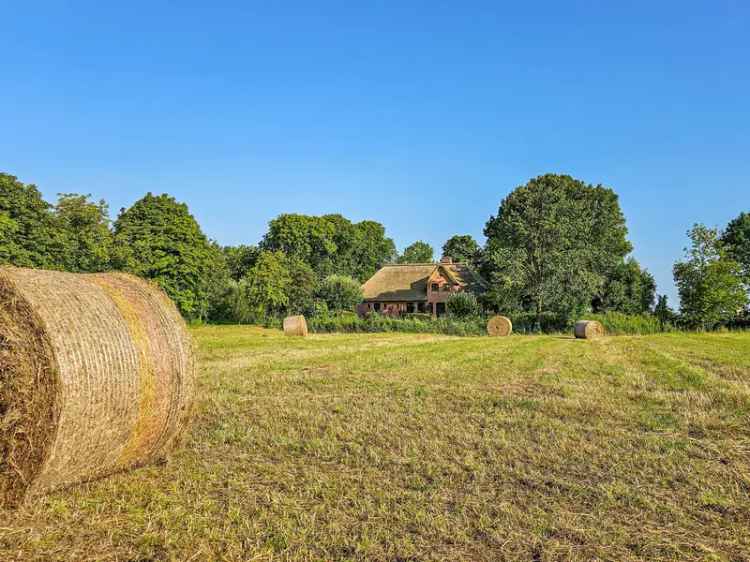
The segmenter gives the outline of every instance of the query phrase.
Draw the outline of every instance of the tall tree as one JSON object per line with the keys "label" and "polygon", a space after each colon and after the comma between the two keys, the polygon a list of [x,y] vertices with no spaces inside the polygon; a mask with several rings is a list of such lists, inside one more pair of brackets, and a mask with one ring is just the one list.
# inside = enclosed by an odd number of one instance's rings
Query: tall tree
{"label": "tall tree", "polygon": [[476,262],[480,252],[480,248],[477,242],[469,235],[454,235],[443,244],[442,253],[444,257],[450,257],[455,262],[467,263],[472,264]]}
{"label": "tall tree", "polygon": [[260,251],[256,246],[248,245],[240,245],[238,246],[227,246],[222,249],[230,275],[233,280],[238,281],[244,277],[249,270],[255,263],[259,255]]}
{"label": "tall tree", "polygon": [[334,273],[352,276],[363,281],[371,276],[382,264],[390,261],[394,258],[395,248],[393,241],[385,236],[385,228],[375,221],[364,221],[354,224],[343,216],[337,214],[325,215],[320,217],[295,214],[283,214],[269,222],[269,228],[260,245],[261,249],[269,251],[282,251],[289,256],[298,258],[310,265],[320,278]]}
{"label": "tall tree", "polygon": [[45,201],[36,186],[32,184],[24,184],[11,175],[0,173],[0,263],[10,264],[22,267],[31,267],[53,269],[61,269],[64,265],[64,255],[66,247],[65,234],[53,212],[50,204]]}
{"label": "tall tree", "polygon": [[668,299],[667,295],[658,295],[656,304],[654,308],[654,316],[659,320],[662,331],[667,326],[673,324],[676,318],[676,315],[668,303]]}
{"label": "tall tree", "polygon": [[736,218],[729,223],[722,237],[722,241],[726,248],[728,256],[740,264],[745,282],[750,288],[750,213],[743,212]]}
{"label": "tall tree", "polygon": [[646,270],[641,268],[640,264],[632,257],[615,266],[606,279],[602,293],[594,298],[594,310],[599,312],[614,311],[630,314],[641,314],[650,312],[654,304],[656,293],[656,284],[653,276]]}
{"label": "tall tree", "polygon": [[434,252],[432,247],[426,242],[419,240],[406,247],[402,255],[398,258],[398,262],[403,264],[416,263],[428,263],[434,261]]}
{"label": "tall tree", "polygon": [[221,258],[218,249],[211,245],[186,205],[165,194],[156,196],[149,193],[126,210],[122,210],[114,224],[114,240],[113,263],[116,268],[153,280],[160,285],[175,302],[183,314],[189,318],[204,318],[207,313],[210,288],[213,273]]}
{"label": "tall tree", "polygon": [[332,259],[337,250],[337,246],[334,240],[336,225],[331,221],[325,220],[319,217],[295,214],[283,214],[269,222],[269,228],[260,245],[261,249],[269,251],[280,251],[291,257],[295,257],[309,264],[317,273],[330,272]]}
{"label": "tall tree", "polygon": [[627,229],[617,196],[611,189],[586,184],[569,176],[548,174],[533,179],[525,185],[517,188],[502,201],[497,216],[491,217],[485,228],[487,241],[484,271],[491,284],[490,291],[500,302],[532,310],[537,314],[539,325],[544,312],[555,312],[569,317],[588,308],[596,294],[602,290],[607,276],[632,249],[626,237]]}
{"label": "tall tree", "polygon": [[681,315],[684,322],[691,327],[703,329],[712,329],[721,324],[733,320],[741,314],[742,310],[748,303],[748,296],[742,281],[742,272],[740,264],[729,257],[720,239],[718,230],[697,223],[688,233],[691,241],[691,247],[685,249],[685,260],[674,264],[674,275],[681,301]]}
{"label": "tall tree", "polygon": [[314,299],[318,284],[314,270],[306,262],[295,256],[290,256],[280,251],[261,251],[255,263],[241,282],[245,286],[247,301],[255,319],[286,314],[310,314],[314,308]]}
{"label": "tall tree", "polygon": [[350,275],[362,283],[370,278],[382,265],[395,261],[397,253],[394,241],[386,236],[385,229],[383,225],[375,221],[367,220],[355,224],[355,242],[352,252],[352,267],[350,271],[342,271],[341,274]]}
{"label": "tall tree", "polygon": [[65,270],[76,272],[96,272],[108,270],[111,264],[112,234],[110,227],[109,211],[108,206],[104,200],[97,202],[89,201],[90,195],[66,194],[60,194],[54,211],[65,234],[66,248],[64,259]]}

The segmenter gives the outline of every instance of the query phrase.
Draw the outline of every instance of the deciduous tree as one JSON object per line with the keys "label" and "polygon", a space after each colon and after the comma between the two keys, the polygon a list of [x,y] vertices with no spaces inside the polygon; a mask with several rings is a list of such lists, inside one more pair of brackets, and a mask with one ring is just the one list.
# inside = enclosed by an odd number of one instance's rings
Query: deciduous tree
{"label": "deciduous tree", "polygon": [[349,275],[362,281],[368,278],[383,264],[393,260],[395,249],[393,241],[385,236],[385,230],[381,224],[373,221],[364,221],[354,224],[343,216],[337,214],[325,215],[320,217],[295,214],[283,214],[269,222],[269,228],[260,245],[262,249],[270,251],[282,251],[289,256],[300,259],[312,267],[320,278],[333,274]]}
{"label": "deciduous tree", "polygon": [[250,245],[240,245],[238,246],[227,246],[222,248],[230,275],[233,280],[237,281],[241,280],[255,263],[260,252],[256,246]]}
{"label": "deciduous tree", "polygon": [[602,290],[607,276],[624,258],[632,248],[626,237],[627,231],[617,196],[611,189],[586,184],[569,176],[548,174],[534,179],[515,190],[502,201],[497,216],[491,217],[485,228],[487,239],[484,273],[490,282],[490,294],[495,294],[498,300],[535,312],[540,325],[543,312],[552,312],[570,317],[589,308],[595,295]]}
{"label": "deciduous tree", "polygon": [[722,237],[722,241],[726,248],[728,256],[740,264],[745,282],[750,288],[750,213],[743,212],[736,218],[729,223]]}
{"label": "deciduous tree", "polygon": [[98,272],[107,270],[111,267],[112,234],[110,227],[109,211],[108,206],[103,199],[98,202],[90,201],[91,195],[65,194],[60,194],[54,211],[65,236],[64,266],[66,270],[74,272]]}
{"label": "deciduous tree", "polygon": [[186,205],[165,194],[156,196],[149,193],[126,210],[122,210],[114,224],[114,240],[113,263],[116,268],[153,280],[160,285],[175,302],[183,314],[189,318],[203,318],[207,314],[210,288],[216,266],[220,261],[218,249],[212,246],[189,211]]}
{"label": "deciduous tree", "polygon": [[65,234],[53,212],[50,204],[45,201],[36,186],[32,184],[24,184],[11,175],[0,173],[0,262],[21,267],[31,267],[53,269],[63,269],[65,260]]}
{"label": "deciduous tree", "polygon": [[628,314],[642,314],[651,312],[654,303],[656,292],[656,284],[652,275],[646,270],[642,268],[635,258],[631,257],[614,267],[606,278],[602,294],[594,298],[594,310],[598,312],[616,311]]}
{"label": "deciduous tree", "polygon": [[443,256],[452,258],[453,262],[458,262],[472,264],[478,261],[480,250],[478,243],[469,235],[454,235],[443,244],[442,252]]}
{"label": "deciduous tree", "polygon": [[742,270],[740,264],[729,257],[720,239],[718,230],[697,223],[688,233],[691,241],[691,247],[685,249],[685,260],[674,264],[674,275],[681,301],[681,318],[688,326],[707,330],[737,318],[748,303],[748,296],[742,281]]}
{"label": "deciduous tree", "polygon": [[420,240],[415,242],[406,248],[403,253],[398,259],[399,263],[407,264],[410,263],[428,263],[434,261],[434,252],[432,246],[423,241]]}

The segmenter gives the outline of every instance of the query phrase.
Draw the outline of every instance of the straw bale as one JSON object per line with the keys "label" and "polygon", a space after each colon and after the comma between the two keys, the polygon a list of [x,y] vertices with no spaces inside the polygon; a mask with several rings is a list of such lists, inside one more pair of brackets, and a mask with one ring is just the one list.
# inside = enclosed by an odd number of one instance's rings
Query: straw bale
{"label": "straw bale", "polygon": [[288,336],[308,336],[308,330],[305,318],[302,314],[296,316],[291,316],[284,319],[283,326],[284,334]]}
{"label": "straw bale", "polygon": [[603,325],[597,321],[584,320],[576,322],[574,330],[575,337],[579,339],[592,339],[604,336],[605,332]]}
{"label": "straw bale", "polygon": [[194,392],[194,367],[191,341],[184,322],[173,303],[156,285],[123,273],[80,274],[4,267],[0,269],[0,505],[16,506],[26,498],[163,459],[172,450],[189,422]]}
{"label": "straw bale", "polygon": [[509,336],[512,332],[512,323],[510,319],[504,316],[496,315],[489,320],[487,324],[487,331],[490,336],[499,337]]}

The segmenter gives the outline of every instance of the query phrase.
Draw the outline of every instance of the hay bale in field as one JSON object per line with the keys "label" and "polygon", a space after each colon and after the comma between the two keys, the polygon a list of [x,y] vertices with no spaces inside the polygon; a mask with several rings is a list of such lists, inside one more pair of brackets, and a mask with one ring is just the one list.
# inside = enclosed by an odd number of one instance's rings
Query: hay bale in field
{"label": "hay bale in field", "polygon": [[184,322],[173,303],[157,286],[136,277],[122,273],[80,274],[4,267],[0,269],[0,506],[13,507],[29,497],[165,458],[189,422],[193,396],[194,374],[191,341]]}
{"label": "hay bale in field", "polygon": [[489,320],[487,324],[487,333],[491,336],[509,336],[512,332],[512,323],[510,319],[504,316],[496,315]]}
{"label": "hay bale in field", "polygon": [[600,337],[605,335],[605,331],[603,326],[600,322],[596,321],[583,320],[576,322],[574,330],[575,337],[579,339],[591,339]]}
{"label": "hay bale in field", "polygon": [[286,317],[283,322],[283,331],[286,336],[308,336],[308,331],[306,321],[304,315],[297,315],[295,316]]}

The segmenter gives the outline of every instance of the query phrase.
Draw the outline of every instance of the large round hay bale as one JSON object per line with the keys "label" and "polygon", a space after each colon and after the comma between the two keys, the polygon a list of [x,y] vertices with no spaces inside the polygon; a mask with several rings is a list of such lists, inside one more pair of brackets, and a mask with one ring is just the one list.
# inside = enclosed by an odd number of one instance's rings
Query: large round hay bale
{"label": "large round hay bale", "polygon": [[308,330],[305,318],[303,315],[286,317],[283,322],[283,329],[286,336],[308,336]]}
{"label": "large round hay bale", "polygon": [[487,326],[487,331],[489,335],[494,337],[499,336],[509,336],[512,332],[512,323],[510,319],[504,316],[497,315],[489,319]]}
{"label": "large round hay bale", "polygon": [[165,458],[188,423],[193,399],[194,375],[191,341],[184,322],[173,303],[157,286],[136,277],[122,273],[80,274],[2,267],[0,271],[0,505],[11,507],[35,495]]}
{"label": "large round hay bale", "polygon": [[603,325],[597,321],[583,320],[577,322],[574,329],[575,337],[579,339],[592,339],[604,336],[605,332]]}

